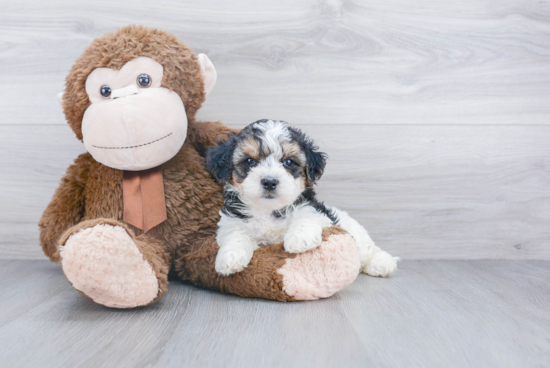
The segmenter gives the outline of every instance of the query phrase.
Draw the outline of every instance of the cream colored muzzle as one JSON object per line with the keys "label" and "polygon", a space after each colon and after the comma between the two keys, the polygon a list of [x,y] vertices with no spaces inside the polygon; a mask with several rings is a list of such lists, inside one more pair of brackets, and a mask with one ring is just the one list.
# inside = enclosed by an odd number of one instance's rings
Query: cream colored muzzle
{"label": "cream colored muzzle", "polygon": [[111,93],[111,98],[114,99],[122,97],[125,97],[133,94],[137,94],[139,92],[138,87],[134,84],[133,84],[126,87],[118,89],[113,90]]}
{"label": "cream colored muzzle", "polygon": [[148,169],[161,165],[177,154],[186,139],[187,129],[187,118],[183,103],[179,95],[165,88],[155,88],[141,89],[133,84],[125,87],[112,90],[110,98],[90,105],[84,115],[82,125],[82,132],[85,147],[95,160],[107,166],[117,169],[135,171]]}

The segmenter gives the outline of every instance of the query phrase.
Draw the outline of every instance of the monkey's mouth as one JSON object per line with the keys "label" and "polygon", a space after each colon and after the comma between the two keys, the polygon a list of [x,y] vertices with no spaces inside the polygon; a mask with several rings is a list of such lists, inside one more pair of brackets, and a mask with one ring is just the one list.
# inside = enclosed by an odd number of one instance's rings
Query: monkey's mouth
{"label": "monkey's mouth", "polygon": [[165,136],[150,142],[138,145],[129,146],[125,147],[113,147],[101,146],[91,145],[95,148],[104,149],[128,149],[140,147],[149,145],[160,141],[172,135],[174,133],[170,132],[169,134],[165,135]]}

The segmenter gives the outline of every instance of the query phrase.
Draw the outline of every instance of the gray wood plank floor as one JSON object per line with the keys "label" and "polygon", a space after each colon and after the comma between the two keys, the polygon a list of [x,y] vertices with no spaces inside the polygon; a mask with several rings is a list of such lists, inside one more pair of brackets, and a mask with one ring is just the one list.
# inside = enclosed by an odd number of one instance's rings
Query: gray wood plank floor
{"label": "gray wood plank floor", "polygon": [[341,367],[547,367],[550,360],[550,261],[408,261],[389,279],[379,279],[361,275],[354,284],[331,298],[315,302],[285,303],[241,298],[201,289],[174,281],[163,301],[150,307],[133,310],[114,310],[97,305],[74,290],[64,278],[59,266],[45,261],[3,260],[0,264],[0,366],[7,367]]}

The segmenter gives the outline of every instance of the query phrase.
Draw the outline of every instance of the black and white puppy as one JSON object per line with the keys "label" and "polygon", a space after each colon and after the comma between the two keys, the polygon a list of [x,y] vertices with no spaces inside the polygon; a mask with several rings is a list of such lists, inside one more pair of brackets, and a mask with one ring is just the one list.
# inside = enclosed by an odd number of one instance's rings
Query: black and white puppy
{"label": "black and white puppy", "polygon": [[228,275],[241,271],[249,264],[254,252],[259,246],[276,244],[284,241],[285,250],[291,253],[301,253],[318,247],[322,241],[322,229],[336,224],[352,235],[358,245],[362,271],[372,276],[387,276],[395,270],[398,259],[383,251],[375,245],[364,228],[344,211],[326,206],[316,200],[313,184],[322,176],[327,155],[318,151],[314,143],[299,130],[282,121],[260,120],[246,127],[239,133],[230,137],[224,144],[209,149],[206,157],[208,170],[219,181],[225,184],[224,190],[225,206],[220,212],[221,218],[218,224],[217,241],[220,248],[216,258],[215,269],[219,274]]}

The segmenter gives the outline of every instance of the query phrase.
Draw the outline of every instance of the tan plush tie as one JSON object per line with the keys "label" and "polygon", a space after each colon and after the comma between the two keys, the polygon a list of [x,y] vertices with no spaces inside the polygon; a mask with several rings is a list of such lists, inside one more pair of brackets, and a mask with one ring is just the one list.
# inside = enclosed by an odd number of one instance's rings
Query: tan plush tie
{"label": "tan plush tie", "polygon": [[159,165],[158,167],[142,171],[124,171],[123,180],[124,221],[146,232],[167,219],[166,207],[162,173],[162,169]]}

